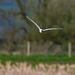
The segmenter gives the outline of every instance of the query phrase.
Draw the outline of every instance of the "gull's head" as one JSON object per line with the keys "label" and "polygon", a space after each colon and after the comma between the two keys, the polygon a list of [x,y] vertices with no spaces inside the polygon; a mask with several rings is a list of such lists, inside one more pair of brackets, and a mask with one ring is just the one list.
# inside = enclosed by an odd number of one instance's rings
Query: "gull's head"
{"label": "gull's head", "polygon": [[38,31],[41,33],[44,31],[41,29]]}

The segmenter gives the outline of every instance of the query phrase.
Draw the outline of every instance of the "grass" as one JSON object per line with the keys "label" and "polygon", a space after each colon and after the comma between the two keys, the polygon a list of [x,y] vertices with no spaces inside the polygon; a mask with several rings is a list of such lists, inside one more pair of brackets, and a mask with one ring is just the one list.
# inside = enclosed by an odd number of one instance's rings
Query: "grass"
{"label": "grass", "polygon": [[62,64],[68,64],[66,63],[71,64],[75,63],[75,55],[71,55],[73,56],[70,58],[65,54],[59,55],[29,55],[31,56],[23,55],[18,55],[8,54],[4,54],[0,53],[0,60],[3,65],[5,65],[7,61],[11,61],[11,64],[15,64],[17,62],[27,62],[27,63],[32,65],[33,66],[40,63],[46,64],[50,64],[48,65],[53,64],[59,64],[57,63]]}

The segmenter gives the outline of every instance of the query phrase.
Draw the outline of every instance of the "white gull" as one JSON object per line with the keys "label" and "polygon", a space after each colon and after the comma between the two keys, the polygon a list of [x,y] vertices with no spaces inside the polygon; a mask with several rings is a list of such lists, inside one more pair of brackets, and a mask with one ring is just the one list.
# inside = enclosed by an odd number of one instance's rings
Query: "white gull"
{"label": "white gull", "polygon": [[54,28],[42,29],[37,25],[39,24],[37,24],[31,19],[26,15],[27,18],[38,28],[40,33],[44,32],[42,31],[54,30],[62,30],[64,28]]}

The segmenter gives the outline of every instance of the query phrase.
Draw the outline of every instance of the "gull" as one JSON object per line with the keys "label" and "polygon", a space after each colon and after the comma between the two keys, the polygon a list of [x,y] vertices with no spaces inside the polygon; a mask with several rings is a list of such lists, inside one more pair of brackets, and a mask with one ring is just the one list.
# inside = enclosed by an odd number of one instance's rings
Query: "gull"
{"label": "gull", "polygon": [[42,29],[37,25],[39,24],[37,24],[31,19],[26,15],[27,18],[38,28],[40,33],[44,32],[42,31],[54,30],[62,30],[64,28],[54,28]]}

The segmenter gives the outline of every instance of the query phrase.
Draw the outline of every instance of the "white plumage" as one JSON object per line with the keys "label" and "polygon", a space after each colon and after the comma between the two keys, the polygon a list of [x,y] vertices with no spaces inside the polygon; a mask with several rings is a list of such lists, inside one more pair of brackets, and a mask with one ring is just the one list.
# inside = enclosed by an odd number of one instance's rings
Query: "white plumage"
{"label": "white plumage", "polygon": [[38,28],[40,33],[44,32],[42,31],[54,30],[62,30],[64,28],[54,28],[42,29],[37,25],[39,24],[37,24],[31,19],[27,16],[26,17]]}

